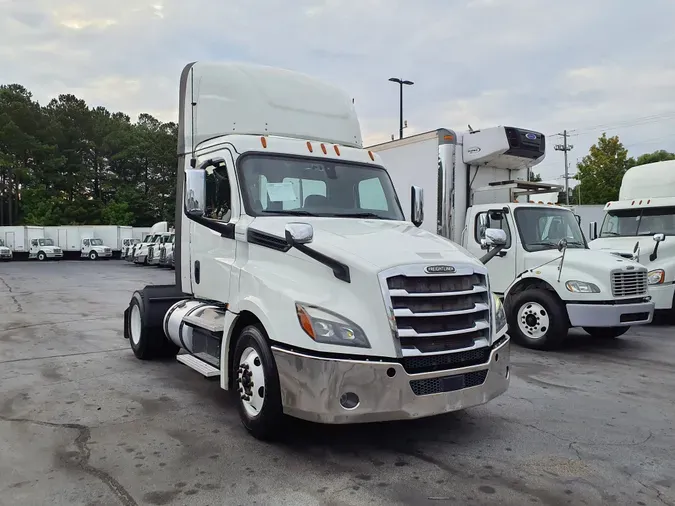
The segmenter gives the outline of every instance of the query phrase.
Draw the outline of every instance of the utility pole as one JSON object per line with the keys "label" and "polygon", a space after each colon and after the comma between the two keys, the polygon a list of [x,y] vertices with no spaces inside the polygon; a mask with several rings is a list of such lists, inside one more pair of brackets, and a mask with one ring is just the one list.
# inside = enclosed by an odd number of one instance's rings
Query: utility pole
{"label": "utility pole", "polygon": [[399,139],[403,139],[403,130],[404,126],[403,113],[403,85],[412,85],[415,83],[408,80],[404,80],[397,78],[391,77],[388,81],[398,83],[400,87],[400,93],[399,116]]}
{"label": "utility pole", "polygon": [[555,151],[564,151],[564,169],[565,189],[565,193],[566,205],[569,205],[569,184],[568,163],[568,157],[567,153],[575,147],[567,142],[568,134],[567,130],[564,130],[562,134],[556,134],[563,137],[563,144],[558,144],[554,146]]}

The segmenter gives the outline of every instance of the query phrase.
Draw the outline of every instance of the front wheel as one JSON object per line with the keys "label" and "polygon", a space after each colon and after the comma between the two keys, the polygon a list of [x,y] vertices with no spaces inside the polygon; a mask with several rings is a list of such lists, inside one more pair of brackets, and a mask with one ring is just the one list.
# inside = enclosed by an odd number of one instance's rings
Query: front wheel
{"label": "front wheel", "polygon": [[96,252],[97,251],[91,251],[89,254],[89,259],[92,260],[96,260],[98,256]]}
{"label": "front wheel", "polygon": [[232,373],[234,380],[234,389],[237,400],[238,411],[243,425],[255,438],[262,440],[273,440],[280,434],[285,417],[283,413],[278,372],[274,358],[261,327],[254,325],[244,327],[238,338],[235,348]]}
{"label": "front wheel", "polygon": [[618,337],[624,334],[628,331],[630,327],[626,326],[624,327],[583,327],[584,331],[586,331],[591,336],[596,338],[609,339]]}
{"label": "front wheel", "polygon": [[46,259],[47,258],[45,253],[41,251],[40,251],[37,256],[38,261],[45,261]]}
{"label": "front wheel", "polygon": [[527,348],[544,350],[556,348],[566,338],[569,328],[568,321],[564,306],[553,293],[543,289],[528,289],[514,295],[508,303],[509,310],[508,312],[509,332],[516,342]]}

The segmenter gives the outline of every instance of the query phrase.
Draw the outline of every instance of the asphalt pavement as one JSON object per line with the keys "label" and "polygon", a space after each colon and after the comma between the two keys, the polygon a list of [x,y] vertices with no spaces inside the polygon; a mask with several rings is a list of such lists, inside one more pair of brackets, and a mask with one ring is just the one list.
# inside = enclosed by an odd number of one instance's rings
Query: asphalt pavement
{"label": "asphalt pavement", "polygon": [[275,444],[261,443],[244,432],[230,396],[217,385],[176,361],[142,362],[135,358],[122,334],[122,314],[134,289],[150,284],[172,283],[173,271],[113,261],[16,262],[0,264],[0,505],[100,506],[167,505],[291,505],[295,506],[418,505],[675,505],[675,335],[672,327],[656,325],[637,327],[619,339],[604,342],[575,331],[562,350],[543,353],[512,347],[512,381],[508,392],[488,404],[459,413],[417,421],[353,426],[323,426],[302,422],[291,422],[286,440]]}

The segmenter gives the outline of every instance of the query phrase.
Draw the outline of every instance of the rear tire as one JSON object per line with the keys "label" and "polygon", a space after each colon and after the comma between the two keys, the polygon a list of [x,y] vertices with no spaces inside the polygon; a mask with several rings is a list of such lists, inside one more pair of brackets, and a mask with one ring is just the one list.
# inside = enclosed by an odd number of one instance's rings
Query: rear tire
{"label": "rear tire", "polygon": [[234,393],[237,397],[237,406],[241,421],[244,426],[256,439],[270,441],[278,438],[282,430],[285,419],[282,406],[278,372],[274,358],[268,343],[263,328],[257,325],[248,325],[239,334],[235,348],[231,373],[234,380]]}
{"label": "rear tire", "polygon": [[181,349],[165,336],[163,326],[163,317],[165,312],[158,308],[151,310],[152,301],[143,290],[134,292],[128,308],[125,312],[125,337],[128,337],[134,355],[141,360],[150,360],[158,358],[168,358],[175,357]]}
{"label": "rear tire", "polygon": [[619,337],[626,333],[631,327],[625,326],[627,327],[583,327],[583,330],[593,337],[603,339],[610,339]]}
{"label": "rear tire", "polygon": [[508,315],[509,333],[516,342],[527,348],[543,350],[549,350],[558,347],[567,336],[569,328],[568,318],[564,306],[555,295],[544,289],[530,288],[514,295],[508,303]]}

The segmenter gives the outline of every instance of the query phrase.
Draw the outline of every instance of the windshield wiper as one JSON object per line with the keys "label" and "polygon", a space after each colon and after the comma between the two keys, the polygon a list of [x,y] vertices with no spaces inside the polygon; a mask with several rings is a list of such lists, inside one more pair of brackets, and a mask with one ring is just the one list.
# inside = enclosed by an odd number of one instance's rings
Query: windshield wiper
{"label": "windshield wiper", "polygon": [[319,216],[319,215],[303,210],[264,210],[263,213],[274,214],[290,215],[307,216]]}
{"label": "windshield wiper", "polygon": [[387,218],[377,214],[368,212],[363,212],[365,213],[355,213],[337,214],[334,216],[339,217],[363,218],[388,219],[389,218]]}
{"label": "windshield wiper", "polygon": [[528,246],[546,246],[557,247],[557,243],[556,243],[549,241],[542,241],[540,242],[536,242],[528,243]]}
{"label": "windshield wiper", "polygon": [[616,232],[607,231],[600,233],[600,237],[609,236],[620,236],[620,234]]}

